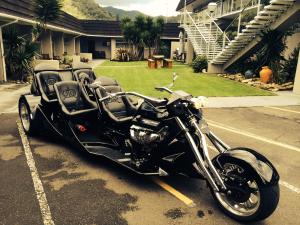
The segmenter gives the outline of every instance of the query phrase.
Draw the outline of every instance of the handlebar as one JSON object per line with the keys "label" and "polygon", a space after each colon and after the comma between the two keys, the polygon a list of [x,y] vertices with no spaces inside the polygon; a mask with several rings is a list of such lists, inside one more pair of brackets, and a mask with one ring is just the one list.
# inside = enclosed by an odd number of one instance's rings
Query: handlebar
{"label": "handlebar", "polygon": [[99,102],[102,102],[106,100],[111,99],[115,97],[130,95],[134,96],[139,97],[147,101],[147,100],[151,102],[154,102],[158,104],[161,104],[166,102],[166,100],[162,100],[156,99],[146,96],[140,94],[135,92],[116,92],[118,93],[113,93],[105,97],[99,99]]}
{"label": "handlebar", "polygon": [[166,87],[155,87],[156,90],[161,92],[165,91],[171,94],[173,93],[173,91]]}

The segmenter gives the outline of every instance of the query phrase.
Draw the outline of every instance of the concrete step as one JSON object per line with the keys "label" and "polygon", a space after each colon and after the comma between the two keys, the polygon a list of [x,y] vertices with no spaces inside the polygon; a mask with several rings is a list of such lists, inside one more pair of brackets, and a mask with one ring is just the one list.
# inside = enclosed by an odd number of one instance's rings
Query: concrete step
{"label": "concrete step", "polygon": [[272,10],[285,11],[287,7],[288,6],[278,5],[267,5],[269,6],[265,6],[264,9],[265,10]]}
{"label": "concrete step", "polygon": [[270,3],[271,5],[275,4],[273,5],[290,5],[294,4],[295,1],[291,0],[290,1],[286,0],[271,0]]}

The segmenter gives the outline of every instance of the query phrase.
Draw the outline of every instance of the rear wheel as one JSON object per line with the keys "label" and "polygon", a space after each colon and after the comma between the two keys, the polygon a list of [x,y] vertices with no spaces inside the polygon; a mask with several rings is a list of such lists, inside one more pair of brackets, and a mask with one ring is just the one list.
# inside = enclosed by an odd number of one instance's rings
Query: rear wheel
{"label": "rear wheel", "polygon": [[278,184],[267,186],[263,185],[259,177],[251,167],[247,166],[243,163],[236,160],[229,160],[221,165],[215,165],[224,178],[224,182],[228,189],[226,193],[212,191],[213,196],[222,210],[228,215],[236,220],[244,222],[253,222],[265,219],[275,211],[279,200],[279,186]]}
{"label": "rear wheel", "polygon": [[26,134],[30,134],[30,135],[34,134],[36,129],[35,128],[33,120],[31,115],[31,111],[29,106],[26,100],[27,99],[21,98],[19,101],[19,114],[22,126]]}

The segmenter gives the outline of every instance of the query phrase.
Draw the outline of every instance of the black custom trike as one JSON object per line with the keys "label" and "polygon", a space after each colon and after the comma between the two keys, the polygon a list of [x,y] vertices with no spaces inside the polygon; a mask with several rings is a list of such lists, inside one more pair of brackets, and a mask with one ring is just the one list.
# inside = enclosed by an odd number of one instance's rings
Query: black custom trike
{"label": "black custom trike", "polygon": [[[170,87],[157,87],[157,91],[167,91],[171,97],[167,99],[157,99],[132,92],[124,92],[116,80],[106,77],[96,77],[91,68],[84,64],[80,64],[69,70],[56,70],[46,65],[40,65],[36,68],[30,94],[21,95],[19,102],[19,112],[22,124],[26,133],[32,135],[37,133],[42,134],[47,130],[69,142],[78,149],[108,158],[129,169],[139,174],[163,176],[178,174],[206,180],[213,196],[221,209],[229,216],[239,221],[253,222],[265,219],[273,213],[277,206],[279,199],[279,175],[270,161],[256,151],[246,148],[231,148],[214,134],[208,127],[202,113],[202,98],[195,97],[183,91],[172,91]],[[207,146],[207,140],[212,143],[219,153],[215,158],[210,158]]]}

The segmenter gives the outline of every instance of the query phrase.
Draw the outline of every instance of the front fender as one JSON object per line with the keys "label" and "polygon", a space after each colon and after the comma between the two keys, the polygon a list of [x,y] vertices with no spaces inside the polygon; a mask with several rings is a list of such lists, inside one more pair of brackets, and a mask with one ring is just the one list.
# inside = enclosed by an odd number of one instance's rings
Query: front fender
{"label": "front fender", "polygon": [[217,165],[223,166],[224,162],[228,162],[230,160],[237,160],[244,163],[245,164],[253,170],[259,177],[263,185],[266,186],[277,184],[279,180],[279,175],[277,171],[270,161],[265,157],[259,153],[251,149],[245,148],[235,148],[227,151],[218,155],[212,160],[214,165],[219,164]]}

